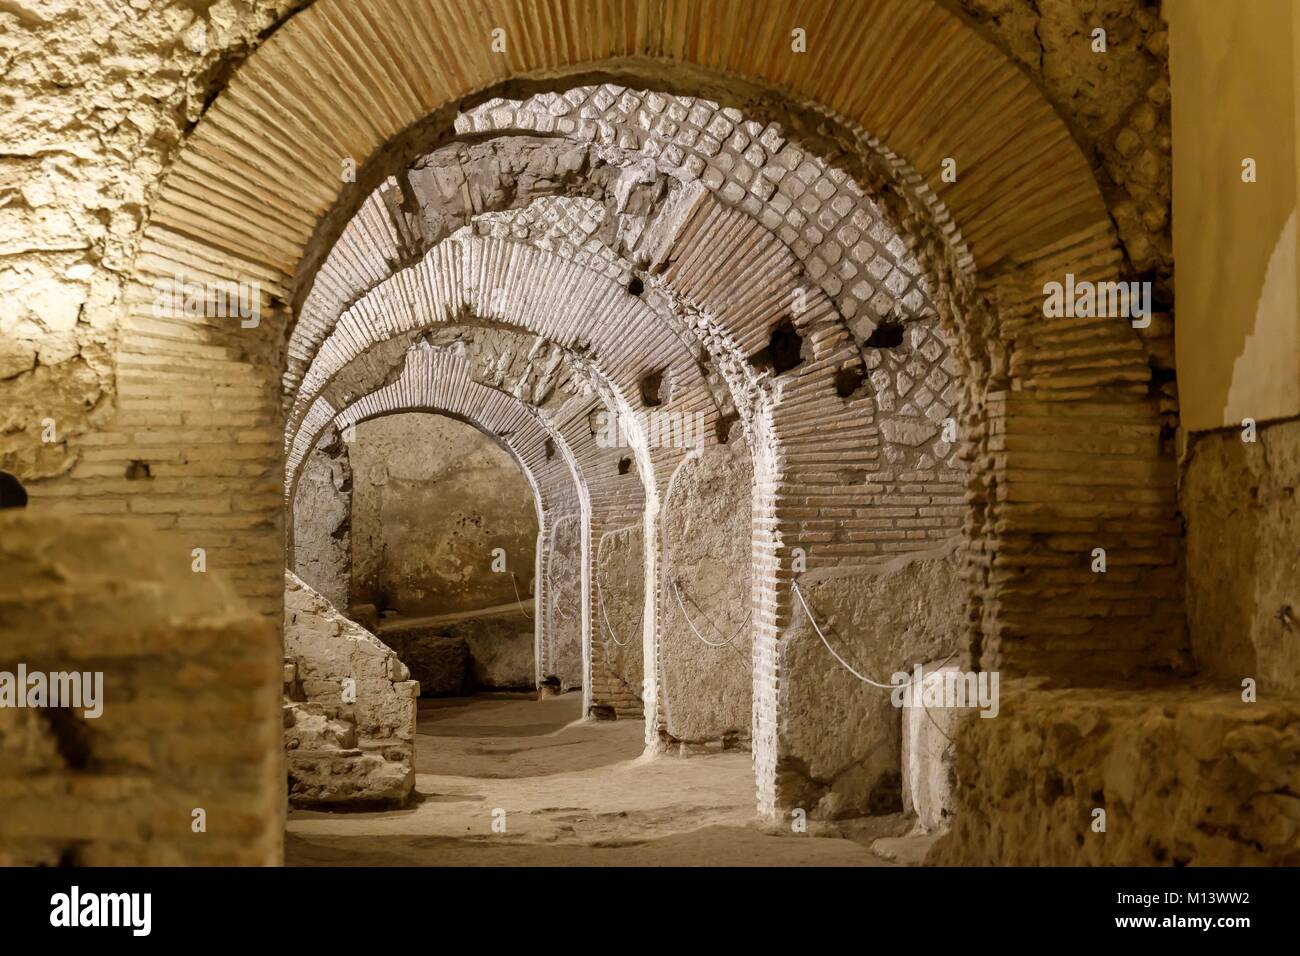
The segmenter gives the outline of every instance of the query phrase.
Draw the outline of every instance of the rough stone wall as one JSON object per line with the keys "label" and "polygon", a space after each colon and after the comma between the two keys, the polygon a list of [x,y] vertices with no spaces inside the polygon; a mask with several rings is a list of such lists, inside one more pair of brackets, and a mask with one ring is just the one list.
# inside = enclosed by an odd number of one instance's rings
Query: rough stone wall
{"label": "rough stone wall", "polygon": [[1259,685],[1261,700],[1300,694],[1300,538],[1300,512],[1295,493],[1300,484],[1300,420],[1258,426],[1255,442],[1243,442],[1241,429],[1202,433],[1192,437],[1182,465],[1181,496],[1183,510],[1189,515],[1186,539],[1187,594],[1192,650],[1199,673],[1233,687],[1250,677]]}
{"label": "rough stone wall", "polygon": [[593,626],[592,675],[594,701],[613,707],[618,716],[630,717],[642,715],[643,662],[644,652],[643,630],[646,611],[646,588],[643,526],[639,523],[623,529],[608,531],[601,535],[595,547],[594,567],[597,613]]}
{"label": "rough stone wall", "polygon": [[[352,599],[411,617],[447,613],[531,600],[537,531],[536,497],[512,456],[472,426],[439,416],[411,412],[360,423],[350,453],[354,476],[352,527],[353,542]],[[497,573],[492,569],[494,548],[506,550],[506,571]]]}
{"label": "rough stone wall", "polygon": [[337,608],[349,609],[352,571],[352,472],[347,444],[337,437],[312,451],[304,464],[293,502],[292,547],[292,571]]}
{"label": "rough stone wall", "polygon": [[[902,810],[902,711],[891,703],[891,691],[863,683],[832,657],[797,600],[798,612],[782,645],[778,751],[778,784],[782,806],[801,807],[811,815],[830,818]],[[911,672],[916,664],[939,666],[959,654],[965,625],[965,599],[952,546],[936,550],[903,554],[873,568],[816,572],[799,577],[798,586],[826,640],[859,674],[886,685],[894,672]]]}
{"label": "rough stone wall", "polygon": [[469,679],[473,687],[488,690],[530,690],[536,687],[535,638],[532,619],[522,614],[506,615],[503,619],[487,618],[470,619],[449,629],[451,635],[465,641],[468,650],[469,664]]}
{"label": "rough stone wall", "polygon": [[0,670],[13,674],[24,663],[29,673],[102,672],[101,715],[87,718],[79,709],[0,708],[0,863],[20,865],[148,866],[169,865],[275,865],[281,861],[284,795],[283,751],[279,743],[281,659],[276,627],[249,609],[223,575],[195,572],[186,542],[121,520],[68,517],[30,511],[0,511]]}
{"label": "rough stone wall", "polygon": [[[291,572],[285,572],[284,659],[294,670],[290,697],[309,706],[296,712],[301,719],[285,728],[291,799],[300,804],[404,803],[414,788],[413,760],[417,697],[420,689],[396,654],[366,629],[348,619]],[[321,747],[321,734],[307,731],[308,724],[325,719],[351,728],[353,732],[338,748]]]}
{"label": "rough stone wall", "polygon": [[753,637],[750,574],[752,539],[751,505],[753,470],[748,444],[738,441],[705,449],[683,461],[669,487],[660,519],[662,559],[659,598],[658,664],[661,675],[661,726],[668,739],[689,744],[747,742],[750,736],[753,671],[752,654]]}
{"label": "rough stone wall", "polygon": [[[1219,694],[1200,686],[1134,693],[1126,689],[1043,690],[1021,682],[1003,682],[997,719],[966,718],[957,739],[956,812],[951,830],[935,845],[927,862],[949,865],[1165,865],[1227,866],[1300,864],[1300,708],[1293,702],[1243,702],[1238,691]],[[1104,810],[1104,833],[1093,829]]]}
{"label": "rough stone wall", "polygon": [[452,621],[430,622],[396,620],[380,625],[379,634],[411,670],[411,676],[420,682],[420,695],[424,697],[454,697],[480,690],[531,690],[537,687],[536,654],[532,621],[518,611],[511,613],[487,615]]}
{"label": "rough stone wall", "polygon": [[[366,808],[399,807],[409,798],[414,776],[408,761],[400,755],[401,748],[392,748],[388,753],[369,751],[358,747],[357,727],[345,717],[332,716],[321,704],[296,701],[286,698],[284,705],[284,741],[288,781],[288,798],[291,806],[303,808]],[[292,682],[287,682],[286,690],[292,692]]]}
{"label": "rough stone wall", "polygon": [[[114,350],[124,310],[125,288],[158,181],[213,95],[223,88],[231,72],[272,28],[308,0],[221,0],[201,10],[157,0],[41,0],[33,3],[6,4],[0,12],[0,140],[6,144],[0,158],[0,354],[0,467],[26,480],[64,473],[78,457],[67,439],[103,427],[111,412],[115,390]],[[42,442],[43,419],[55,420],[55,442]]]}

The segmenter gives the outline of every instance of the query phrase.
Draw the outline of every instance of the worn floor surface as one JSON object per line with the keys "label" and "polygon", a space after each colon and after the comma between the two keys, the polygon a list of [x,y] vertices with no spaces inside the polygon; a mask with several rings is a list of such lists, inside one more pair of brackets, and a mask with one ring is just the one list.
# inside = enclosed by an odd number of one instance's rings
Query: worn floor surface
{"label": "worn floor surface", "polygon": [[875,837],[892,837],[907,827],[897,818],[883,818],[849,840],[838,836],[780,835],[755,824],[752,769],[749,753],[721,753],[707,756],[642,758],[643,725],[641,721],[579,722],[579,693],[540,701],[515,695],[491,695],[420,702],[416,757],[418,803],[401,811],[355,813],[290,812],[286,838],[287,865],[770,865],[891,866],[867,848]]}

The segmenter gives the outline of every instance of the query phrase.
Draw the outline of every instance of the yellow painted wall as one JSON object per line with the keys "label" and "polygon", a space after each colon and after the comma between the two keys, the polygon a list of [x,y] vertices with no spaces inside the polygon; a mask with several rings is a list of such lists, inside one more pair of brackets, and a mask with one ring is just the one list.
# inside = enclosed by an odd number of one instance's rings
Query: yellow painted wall
{"label": "yellow painted wall", "polygon": [[[1259,422],[1300,415],[1300,319],[1297,315],[1296,196],[1300,178],[1295,143],[1298,110],[1295,66],[1299,61],[1300,0],[1166,0],[1163,11],[1170,25],[1173,146],[1173,215],[1176,285],[1176,351],[1182,422],[1188,431],[1216,428],[1252,418]],[[1242,162],[1247,156],[1257,160],[1257,183],[1242,182]]]}

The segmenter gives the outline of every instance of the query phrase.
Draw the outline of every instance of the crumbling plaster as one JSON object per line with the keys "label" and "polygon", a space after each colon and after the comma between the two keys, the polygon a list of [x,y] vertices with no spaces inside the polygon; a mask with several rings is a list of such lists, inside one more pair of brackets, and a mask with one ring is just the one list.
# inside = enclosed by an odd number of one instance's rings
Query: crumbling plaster
{"label": "crumbling plaster", "polygon": [[1244,442],[1239,428],[1202,433],[1193,438],[1182,468],[1181,499],[1189,518],[1185,545],[1189,585],[1187,593],[1192,650],[1199,673],[1226,686],[1239,687],[1244,679],[1255,680],[1262,698],[1300,695],[1300,532],[1297,490],[1300,486],[1300,419],[1260,426],[1253,442]]}
{"label": "crumbling plaster", "polygon": [[[437,415],[404,413],[360,423],[349,451],[354,477],[352,500],[352,600],[410,617],[474,610],[520,601],[531,605],[538,519],[533,490],[512,457],[471,426]],[[503,571],[495,566],[497,548],[504,550]]]}
{"label": "crumbling plaster", "polygon": [[596,545],[593,575],[597,606],[596,627],[593,633],[593,679],[602,682],[598,698],[613,707],[616,713],[629,716],[640,714],[643,683],[643,631],[647,600],[656,600],[653,590],[647,591],[644,569],[644,528],[641,521],[626,527],[608,530],[600,535]]}
{"label": "crumbling plaster", "polygon": [[332,440],[323,443],[305,461],[292,498],[292,538],[293,572],[334,606],[346,610],[350,605],[353,554],[352,539],[352,513],[353,475],[349,455],[349,445],[337,434]]}
{"label": "crumbling plaster", "polygon": [[831,818],[902,810],[902,712],[891,699],[891,690],[866,683],[835,659],[816,630],[859,675],[889,686],[895,672],[912,673],[917,663],[935,668],[949,663],[963,666],[961,638],[965,603],[952,544],[940,548],[900,555],[873,567],[813,572],[798,577],[798,585],[813,619],[798,600],[795,619],[781,647],[783,675],[779,730],[778,779],[783,805],[803,808],[809,815]]}
{"label": "crumbling plaster", "polygon": [[585,669],[583,658],[583,597],[586,591],[583,578],[582,522],[577,516],[567,516],[554,522],[550,529],[547,551],[549,558],[546,571],[548,592],[547,609],[550,646],[542,679],[558,678],[562,690],[584,686]]}
{"label": "crumbling plaster", "polygon": [[667,490],[660,523],[662,557],[659,590],[661,606],[658,649],[664,733],[670,741],[691,744],[723,741],[730,745],[747,744],[750,733],[753,674],[753,607],[750,576],[752,537],[751,511],[753,471],[748,445],[739,441],[706,447],[690,455],[681,463]]}

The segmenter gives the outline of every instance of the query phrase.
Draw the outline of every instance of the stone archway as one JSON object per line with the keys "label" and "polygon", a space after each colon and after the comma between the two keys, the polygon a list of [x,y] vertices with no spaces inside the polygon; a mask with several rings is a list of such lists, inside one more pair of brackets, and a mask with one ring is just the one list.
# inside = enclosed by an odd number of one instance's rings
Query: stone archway
{"label": "stone archway", "polygon": [[[576,521],[585,528],[590,516],[589,496],[578,463],[565,437],[547,426],[523,403],[506,393],[475,382],[463,357],[451,351],[418,350],[408,353],[401,375],[394,381],[373,390],[329,416],[308,415],[316,423],[293,443],[286,468],[286,501],[290,506],[290,524],[295,524],[294,506],[298,484],[314,453],[330,435],[343,434],[365,421],[407,411],[426,411],[463,421],[482,432],[511,456],[531,487],[538,525],[537,567],[538,609],[534,617],[536,675],[539,681],[554,671],[558,658],[570,662],[562,678],[577,686],[582,680],[582,660],[589,656],[590,628],[586,574],[580,575],[578,591],[570,596],[573,606],[564,612],[574,626],[561,635],[552,630],[557,597],[547,590],[554,550],[541,547],[558,524]],[[560,556],[582,570],[589,561],[580,539],[575,553]]]}

